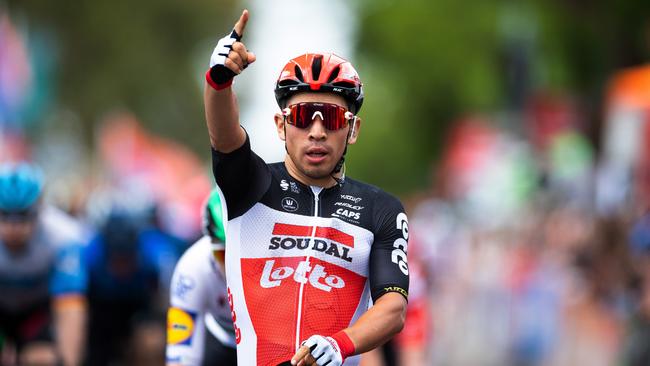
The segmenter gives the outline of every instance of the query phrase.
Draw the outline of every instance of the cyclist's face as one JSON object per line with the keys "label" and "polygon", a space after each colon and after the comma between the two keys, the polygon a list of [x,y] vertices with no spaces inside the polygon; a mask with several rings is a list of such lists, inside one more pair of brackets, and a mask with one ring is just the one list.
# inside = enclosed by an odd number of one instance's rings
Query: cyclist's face
{"label": "cyclist's face", "polygon": [[0,238],[7,249],[11,252],[17,252],[23,249],[33,234],[35,226],[35,220],[30,220],[18,221],[0,220]]}
{"label": "cyclist's face", "polygon": [[[324,183],[317,180],[330,180],[330,174],[341,157],[345,148],[350,126],[334,131],[326,129],[320,115],[316,115],[312,123],[309,127],[302,129],[284,122],[282,115],[277,114],[275,118],[276,124],[280,138],[285,141],[289,159],[285,160],[291,173],[299,173],[299,177],[309,181],[302,183],[313,184]],[[304,102],[313,102],[337,104],[347,109],[347,105],[344,99],[339,95],[323,93],[301,93],[293,96],[289,99],[287,105],[291,105]],[[357,121],[354,135],[349,138],[350,145],[356,141],[359,126]]]}

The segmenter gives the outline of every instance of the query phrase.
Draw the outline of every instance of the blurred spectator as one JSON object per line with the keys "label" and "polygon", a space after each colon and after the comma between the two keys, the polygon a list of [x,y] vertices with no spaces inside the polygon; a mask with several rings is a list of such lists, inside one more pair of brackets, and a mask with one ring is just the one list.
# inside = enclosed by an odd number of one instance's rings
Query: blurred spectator
{"label": "blurred spectator", "polygon": [[623,351],[623,365],[628,366],[637,366],[650,364],[650,214],[646,213],[635,223],[630,231],[629,242],[633,260],[633,266],[639,279],[636,304],[631,317],[627,325],[626,339]]}
{"label": "blurred spectator", "polygon": [[0,334],[2,338],[2,364],[65,365],[80,365],[83,356],[86,320],[86,294],[87,276],[81,254],[82,246],[80,229],[76,222],[61,212],[42,203],[43,179],[40,169],[25,163],[15,164],[3,164],[0,168],[0,292]]}
{"label": "blurred spectator", "polygon": [[110,214],[88,246],[86,254],[89,271],[89,288],[90,322],[88,345],[89,349],[88,365],[107,365],[113,362],[126,362],[133,365],[152,364],[162,364],[164,360],[164,309],[166,305],[166,297],[173,267],[185,247],[184,243],[154,226],[144,217],[135,217],[126,212],[115,211]]}

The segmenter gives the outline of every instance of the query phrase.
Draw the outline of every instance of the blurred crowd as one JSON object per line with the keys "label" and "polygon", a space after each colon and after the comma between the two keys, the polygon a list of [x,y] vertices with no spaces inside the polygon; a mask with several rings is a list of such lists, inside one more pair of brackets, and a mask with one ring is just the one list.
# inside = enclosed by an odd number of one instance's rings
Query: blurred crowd
{"label": "blurred crowd", "polygon": [[456,122],[446,140],[445,155],[433,170],[431,190],[411,197],[408,209],[410,222],[409,262],[411,281],[407,326],[388,348],[392,365],[604,365],[650,365],[650,212],[648,208],[648,140],[650,128],[650,70],[647,66],[623,71],[613,77],[607,93],[601,151],[598,155],[581,126],[582,117],[579,110],[569,98],[543,96],[536,99],[515,118],[519,126],[514,128],[502,117],[471,116]]}

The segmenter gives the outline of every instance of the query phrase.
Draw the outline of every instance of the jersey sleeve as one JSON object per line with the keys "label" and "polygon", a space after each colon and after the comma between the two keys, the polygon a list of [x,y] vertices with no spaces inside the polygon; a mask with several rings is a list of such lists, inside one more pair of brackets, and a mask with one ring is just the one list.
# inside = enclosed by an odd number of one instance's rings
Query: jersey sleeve
{"label": "jersey sleeve", "polygon": [[186,251],[177,264],[172,277],[170,288],[170,305],[167,316],[167,336],[166,355],[167,365],[200,365],[203,357],[203,348],[205,340],[205,330],[203,318],[206,310],[205,285],[206,285],[205,270],[203,264],[209,261],[209,253],[200,253],[202,248],[199,241]]}
{"label": "jersey sleeve", "polygon": [[213,172],[217,184],[223,193],[225,198],[228,211],[228,218],[229,220],[240,216],[250,209],[255,203],[259,201],[268,188],[271,182],[271,173],[265,162],[251,150],[249,135],[246,135],[246,141],[241,147],[229,153],[222,153],[212,149]]}
{"label": "jersey sleeve", "polygon": [[49,285],[50,293],[54,296],[58,296],[72,294],[85,294],[87,288],[88,280],[87,268],[83,262],[83,248],[81,244],[77,243],[69,243],[58,248],[55,254],[55,261],[51,273]]}
{"label": "jersey sleeve", "polygon": [[379,297],[388,292],[398,292],[408,299],[409,271],[407,260],[408,220],[400,201],[395,198],[384,193],[374,204],[374,221],[377,225],[374,230],[375,236],[370,255],[369,282],[373,301],[376,301]]}

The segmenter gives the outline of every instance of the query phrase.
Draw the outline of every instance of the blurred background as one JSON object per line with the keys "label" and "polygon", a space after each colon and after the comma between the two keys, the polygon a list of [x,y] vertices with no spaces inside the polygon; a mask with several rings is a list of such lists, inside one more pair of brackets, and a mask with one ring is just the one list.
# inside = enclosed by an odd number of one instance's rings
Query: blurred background
{"label": "blurred background", "polygon": [[[347,174],[398,195],[405,203],[410,220],[409,262],[412,277],[406,330],[366,365],[650,365],[650,25],[650,3],[646,0],[527,0],[346,1],[340,0],[187,0],[117,0],[69,1],[0,0],[0,161],[33,160],[46,172],[48,201],[83,221],[89,239],[116,229],[132,234],[153,227],[165,236],[155,259],[158,303],[143,305],[140,297],[125,311],[124,322],[143,308],[150,328],[141,332],[151,348],[164,347],[164,322],[158,314],[166,307],[165,288],[177,257],[200,233],[201,206],[212,185],[202,97],[205,70],[216,41],[230,30],[245,6],[252,14],[243,40],[258,58],[235,82],[245,125],[255,148],[268,162],[282,159],[284,151],[275,134],[272,117],[277,110],[272,90],[282,65],[290,58],[309,51],[332,51],[352,61],[361,75],[366,95],[360,141],[348,151]],[[118,296],[100,279],[93,293],[97,301]]]}

